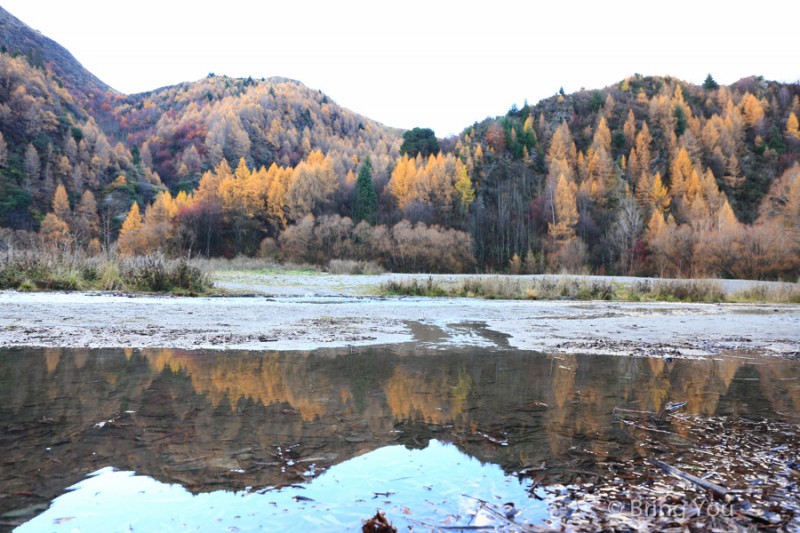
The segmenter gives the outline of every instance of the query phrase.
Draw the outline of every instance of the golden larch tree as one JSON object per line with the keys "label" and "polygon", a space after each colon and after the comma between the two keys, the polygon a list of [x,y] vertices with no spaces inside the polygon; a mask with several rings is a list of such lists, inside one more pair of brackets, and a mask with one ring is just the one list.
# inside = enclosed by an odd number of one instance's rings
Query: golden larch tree
{"label": "golden larch tree", "polygon": [[646,121],[643,121],[641,131],[636,135],[635,146],[637,155],[639,159],[640,171],[643,172],[650,173],[651,160],[651,144],[653,139]]}
{"label": "golden larch tree", "polygon": [[562,174],[568,182],[574,182],[576,175],[575,168],[577,161],[577,150],[568,125],[566,121],[562,121],[552,136],[551,142],[545,160],[548,167],[548,180],[554,185]]}
{"label": "golden larch tree", "polygon": [[95,197],[90,190],[84,191],[78,204],[75,209],[74,222],[74,231],[77,242],[82,246],[86,246],[99,235],[99,219]]}
{"label": "golden larch tree", "polygon": [[139,241],[143,251],[148,252],[152,252],[158,250],[162,250],[167,247],[172,236],[173,232],[173,220],[177,212],[177,207],[169,191],[161,193],[152,204],[147,207],[139,233]]}
{"label": "golden larch tree", "polygon": [[43,246],[51,248],[62,248],[68,246],[70,242],[70,229],[66,222],[62,220],[53,213],[48,213],[42,221],[39,233],[39,237]]}
{"label": "golden larch tree", "polygon": [[751,128],[759,124],[764,117],[765,113],[764,106],[761,101],[752,94],[747,92],[742,99],[741,107],[745,122]]}
{"label": "golden larch tree", "polygon": [[596,149],[602,148],[609,152],[611,148],[611,133],[608,127],[605,116],[602,116],[593,137],[592,146]]}
{"label": "golden larch tree", "polygon": [[[404,209],[411,201],[417,174],[415,160],[404,154],[396,163],[388,186],[400,209]],[[476,148],[476,156],[478,150]]]}
{"label": "golden larch tree", "polygon": [[294,220],[299,220],[307,214],[318,212],[330,202],[339,185],[333,166],[333,162],[331,158],[325,155],[319,150],[313,150],[307,158],[295,167],[292,180],[288,190],[287,197],[291,215]]}
{"label": "golden larch tree", "polygon": [[455,188],[458,193],[459,201],[459,207],[462,213],[466,213],[469,207],[475,199],[475,191],[465,165],[461,164],[458,167],[458,178],[455,184]]}
{"label": "golden larch tree", "polygon": [[59,183],[55,191],[52,203],[52,212],[69,226],[72,218],[72,214],[66,190],[63,184]]}
{"label": "golden larch tree", "polygon": [[636,122],[634,114],[632,109],[629,109],[628,115],[623,127],[623,132],[628,145],[633,147],[634,140],[636,133]]}
{"label": "golden larch tree", "polygon": [[786,123],[786,135],[790,137],[796,138],[800,138],[800,124],[797,115],[793,112],[791,112],[788,117]]}
{"label": "golden larch tree", "polygon": [[548,233],[554,238],[558,240],[567,240],[575,236],[575,230],[579,217],[577,209],[576,194],[577,187],[574,182],[570,182],[563,174],[559,176],[552,201],[552,218],[553,222],[548,223]]}
{"label": "golden larch tree", "polygon": [[649,214],[652,210],[659,210],[663,213],[669,208],[671,201],[668,189],[664,185],[660,173],[656,172],[655,176],[649,176],[645,173],[642,174],[637,182],[635,193],[635,197],[640,206]]}
{"label": "golden larch tree", "polygon": [[144,252],[144,247],[142,246],[141,231],[143,223],[138,203],[134,202],[131,207],[120,231],[118,243],[120,254],[127,256],[136,255]]}
{"label": "golden larch tree", "polygon": [[691,178],[694,169],[694,165],[685,148],[681,148],[673,160],[670,171],[670,191],[673,197],[677,197],[684,194],[687,188],[687,184]]}
{"label": "golden larch tree", "polygon": [[716,230],[723,232],[734,233],[738,230],[740,225],[725,195],[723,194],[723,200],[721,206],[716,215]]}

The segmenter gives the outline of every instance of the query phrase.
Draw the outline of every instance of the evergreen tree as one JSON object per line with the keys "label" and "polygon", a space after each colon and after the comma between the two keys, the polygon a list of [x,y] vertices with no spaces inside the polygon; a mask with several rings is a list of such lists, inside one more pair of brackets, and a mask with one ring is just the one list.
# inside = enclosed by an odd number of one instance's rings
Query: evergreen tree
{"label": "evergreen tree", "polygon": [[703,86],[705,89],[712,90],[718,89],[719,87],[718,83],[716,82],[710,73],[709,73],[705,80],[704,81]]}
{"label": "evergreen tree", "polygon": [[363,220],[371,224],[376,224],[377,200],[377,194],[372,179],[372,166],[370,158],[368,156],[363,162],[356,181],[355,192],[352,209],[353,220],[356,224]]}
{"label": "evergreen tree", "polygon": [[411,158],[415,157],[420,153],[424,159],[430,155],[439,153],[439,145],[434,132],[428,128],[419,128],[417,127],[405,132],[403,135],[404,140],[400,148],[400,154],[408,154]]}

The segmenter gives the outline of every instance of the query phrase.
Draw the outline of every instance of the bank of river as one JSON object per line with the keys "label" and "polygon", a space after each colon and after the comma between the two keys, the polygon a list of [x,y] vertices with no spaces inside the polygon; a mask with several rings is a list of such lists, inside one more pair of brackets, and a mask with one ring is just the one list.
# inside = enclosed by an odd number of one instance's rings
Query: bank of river
{"label": "bank of river", "polygon": [[755,350],[767,354],[792,357],[800,351],[800,306],[773,304],[711,304],[533,301],[383,297],[370,295],[383,277],[308,275],[300,276],[223,277],[222,286],[251,296],[194,298],[97,293],[38,293],[0,292],[0,346],[83,347],[128,347],[147,348],[285,350],[416,342],[429,346],[494,346],[554,352],[683,357],[707,356],[733,350]]}

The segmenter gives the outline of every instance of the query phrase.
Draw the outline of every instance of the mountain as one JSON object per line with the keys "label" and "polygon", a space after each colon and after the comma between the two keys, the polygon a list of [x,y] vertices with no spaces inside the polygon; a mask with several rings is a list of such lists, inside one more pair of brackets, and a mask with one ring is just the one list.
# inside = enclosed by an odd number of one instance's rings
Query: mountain
{"label": "mountain", "polygon": [[401,130],[389,128],[338,105],[325,95],[296,81],[277,77],[266,80],[239,79],[217,76],[134,95],[119,94],[86,70],[68,51],[0,8],[0,135],[0,157],[4,169],[0,178],[0,225],[20,229],[35,229],[49,210],[57,184],[63,184],[74,207],[85,189],[94,193],[110,234],[116,233],[132,201],[147,204],[161,191],[193,190],[204,172],[226,158],[235,166],[242,156],[252,168],[271,165],[294,166],[314,151],[322,151],[335,161],[336,172],[344,179],[368,154],[385,171],[399,150]]}
{"label": "mountain", "polygon": [[[718,85],[710,74],[701,87],[672,77],[634,75],[608,88],[555,95],[531,106],[511,109],[505,116],[486,120],[466,129],[452,146],[471,168],[478,192],[472,223],[478,262],[501,266],[516,254],[520,256],[532,249],[537,261],[573,268],[565,258],[557,259],[567,241],[579,247],[570,253],[583,257],[577,264],[590,267],[594,271],[617,271],[621,253],[630,254],[629,266],[653,255],[643,236],[654,210],[680,228],[702,229],[713,223],[708,217],[735,216],[734,222],[753,223],[775,213],[776,206],[799,207],[787,195],[796,180],[800,148],[797,118],[800,114],[800,86],[749,77],[727,87]],[[701,253],[702,244],[688,239],[663,257],[663,270],[678,275],[694,275],[703,272],[686,254]],[[631,222],[620,218],[627,197],[637,199],[636,237],[630,235],[626,245],[620,228]],[[561,200],[563,216],[559,216],[558,185],[561,174],[565,177]],[[557,232],[561,237],[547,242]]]}
{"label": "mountain", "polygon": [[[650,275],[751,277],[796,279],[800,271],[800,86],[751,77],[720,87],[710,74],[701,86],[671,77],[634,75],[606,88],[557,95],[467,127],[460,136],[429,143],[442,151],[430,154],[404,142],[404,133],[339,106],[322,92],[285,78],[256,79],[215,76],[134,95],[118,94],[84,69],[66,50],[0,9],[0,227],[0,243],[115,247],[118,240],[122,253],[145,253],[156,249],[213,255],[260,254],[324,264],[331,259],[371,260],[393,269],[437,271],[492,270],[518,272],[569,271]],[[371,198],[367,214],[354,209],[361,195]]]}
{"label": "mountain", "polygon": [[118,93],[108,86],[86,69],[62,46],[28,26],[0,6],[0,41],[3,53],[26,56],[31,66],[50,70],[59,83],[63,85],[82,106],[91,106],[111,99]]}
{"label": "mountain", "polygon": [[174,189],[190,189],[197,185],[201,170],[216,166],[223,157],[234,165],[243,157],[251,168],[268,167],[272,164],[294,167],[315,149],[336,157],[343,175],[355,168],[355,162],[363,160],[368,154],[385,169],[397,153],[400,145],[400,130],[392,129],[337,105],[320,91],[313,90],[296,81],[283,78],[254,80],[210,75],[205,79],[126,97],[115,104],[113,114],[121,133],[125,134],[129,145],[144,152],[144,159],[161,177],[165,184]]}

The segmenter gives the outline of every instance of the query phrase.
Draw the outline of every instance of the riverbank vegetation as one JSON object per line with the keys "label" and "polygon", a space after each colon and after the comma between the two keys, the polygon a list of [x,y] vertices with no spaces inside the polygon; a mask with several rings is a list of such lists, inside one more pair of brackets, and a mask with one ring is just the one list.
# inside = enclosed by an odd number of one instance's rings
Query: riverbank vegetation
{"label": "riverbank vegetation", "polygon": [[82,290],[127,291],[169,293],[180,295],[198,295],[208,293],[213,285],[205,269],[184,258],[170,259],[159,253],[134,257],[120,257],[116,255],[105,255],[89,256],[79,253],[28,251],[8,254],[0,258],[0,289],[14,289],[22,291],[49,290],[77,291]]}
{"label": "riverbank vegetation", "polygon": [[614,281],[603,278],[559,276],[467,276],[456,278],[405,278],[387,281],[381,285],[381,293],[389,295],[402,296],[449,297],[524,300],[596,300],[637,302],[642,301],[736,303],[759,302],[786,303],[800,303],[800,285],[796,283],[786,283],[767,286],[757,285],[739,292],[725,292],[720,281],[709,279],[685,280],[656,280],[650,279]]}

